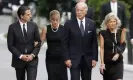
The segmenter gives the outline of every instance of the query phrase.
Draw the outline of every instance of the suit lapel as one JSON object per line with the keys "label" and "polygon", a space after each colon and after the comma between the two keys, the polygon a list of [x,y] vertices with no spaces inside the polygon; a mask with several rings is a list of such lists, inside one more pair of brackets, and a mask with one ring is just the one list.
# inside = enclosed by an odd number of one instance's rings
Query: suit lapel
{"label": "suit lapel", "polygon": [[108,3],[108,7],[107,8],[109,11],[109,13],[112,12],[111,5],[109,1]]}
{"label": "suit lapel", "polygon": [[86,33],[87,34],[88,34],[88,30],[91,30],[89,29],[91,24],[90,23],[85,17],[85,28],[84,37]]}
{"label": "suit lapel", "polygon": [[77,19],[75,19],[74,23],[75,21],[74,26],[76,31],[79,32],[80,32],[80,36],[82,36],[82,35],[79,24],[78,23]]}
{"label": "suit lapel", "polygon": [[89,23],[87,19],[85,17],[85,33],[88,29],[90,24]]}
{"label": "suit lapel", "polygon": [[29,22],[27,22],[27,40],[29,35],[31,28],[30,30],[31,26]]}
{"label": "suit lapel", "polygon": [[120,6],[118,2],[117,3],[117,15],[118,17],[121,11],[120,10]]}
{"label": "suit lapel", "polygon": [[21,38],[22,38],[24,42],[26,42],[24,38],[23,34],[19,21],[17,23],[18,33],[19,33]]}

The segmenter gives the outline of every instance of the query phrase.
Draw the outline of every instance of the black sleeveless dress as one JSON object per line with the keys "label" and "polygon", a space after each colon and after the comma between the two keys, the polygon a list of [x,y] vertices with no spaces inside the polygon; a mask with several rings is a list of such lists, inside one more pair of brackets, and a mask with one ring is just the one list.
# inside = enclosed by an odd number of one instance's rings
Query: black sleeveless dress
{"label": "black sleeveless dress", "polygon": [[57,29],[52,29],[50,24],[49,26],[48,24],[47,29],[47,35],[46,33],[47,45],[48,47],[46,51],[46,66],[48,74],[48,80],[67,80],[67,69],[64,63],[64,60],[62,58],[62,47],[63,49],[62,44],[61,38],[63,33],[63,27],[64,26],[60,25],[57,31]]}
{"label": "black sleeveless dress", "polygon": [[[101,32],[99,33],[103,36],[104,40],[104,61],[106,70],[104,72],[103,76],[103,80],[110,80],[123,79],[123,57],[121,53],[117,61],[112,61],[113,56],[115,55],[113,43],[112,44],[113,40],[112,42],[111,37],[112,35],[115,39],[115,34],[110,32],[110,30],[108,29],[106,30],[99,31]],[[118,44],[120,44],[121,34],[121,30],[118,30],[116,34],[117,45]]]}
{"label": "black sleeveless dress", "polygon": [[47,28],[47,32],[46,36],[47,42],[48,47],[46,51],[46,61],[53,62],[53,63],[56,62],[54,63],[58,62],[57,63],[61,61],[63,61],[62,58],[62,45],[61,38],[63,30],[63,26],[59,25],[61,26],[57,29],[59,30],[55,30],[53,29],[52,31],[51,25],[48,25]]}

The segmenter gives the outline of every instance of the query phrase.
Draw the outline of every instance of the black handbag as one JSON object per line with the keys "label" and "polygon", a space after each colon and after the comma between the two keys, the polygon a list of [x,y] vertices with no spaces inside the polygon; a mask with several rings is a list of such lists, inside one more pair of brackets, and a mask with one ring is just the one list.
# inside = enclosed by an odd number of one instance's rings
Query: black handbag
{"label": "black handbag", "polygon": [[117,53],[121,53],[122,54],[124,52],[126,45],[125,41],[124,43],[120,44],[121,45],[116,44],[115,47],[116,54]]}

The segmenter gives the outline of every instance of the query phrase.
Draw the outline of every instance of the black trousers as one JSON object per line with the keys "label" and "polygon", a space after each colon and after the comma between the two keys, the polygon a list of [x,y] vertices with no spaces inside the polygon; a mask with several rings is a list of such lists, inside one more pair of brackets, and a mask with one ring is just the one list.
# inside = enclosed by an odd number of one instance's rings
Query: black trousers
{"label": "black trousers", "polygon": [[63,61],[64,60],[60,61],[55,61],[57,62],[53,61],[46,61],[46,67],[48,75],[48,80],[68,80],[67,73],[67,69]]}
{"label": "black trousers", "polygon": [[[80,75],[81,75],[82,80],[91,80],[91,70],[93,69],[88,68],[88,66],[85,60],[84,56],[82,56],[81,59],[80,64],[75,68],[71,67],[73,68],[70,68],[71,78],[71,80],[80,80]],[[80,73],[81,73],[82,74],[80,74]]]}
{"label": "black trousers", "polygon": [[38,61],[34,61],[27,63],[25,67],[23,68],[15,68],[16,72],[16,76],[17,80],[25,80],[25,73],[27,73],[27,80],[36,80],[37,72],[37,67]]}

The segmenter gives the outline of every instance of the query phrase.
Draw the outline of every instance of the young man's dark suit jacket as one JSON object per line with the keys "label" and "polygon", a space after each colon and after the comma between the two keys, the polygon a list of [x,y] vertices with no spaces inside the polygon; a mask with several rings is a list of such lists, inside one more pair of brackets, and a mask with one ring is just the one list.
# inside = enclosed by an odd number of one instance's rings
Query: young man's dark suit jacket
{"label": "young man's dark suit jacket", "polygon": [[[121,28],[125,28],[127,25],[127,20],[125,7],[122,3],[118,2],[117,3],[117,8],[118,6],[117,10],[117,14],[119,18],[120,19],[122,24],[121,27]],[[100,21],[102,22],[107,14],[111,12],[112,12],[111,7],[111,6],[110,2],[108,2],[106,3],[101,6],[100,17]]]}
{"label": "young man's dark suit jacket", "polygon": [[[27,40],[25,40],[19,21],[18,21],[14,23],[9,26],[7,39],[8,47],[9,50],[12,54],[12,67],[19,68],[23,68],[26,66],[24,65],[31,64],[34,66],[37,66],[38,62],[38,55],[40,48],[41,44],[40,46],[40,42],[41,42],[39,33],[37,25],[33,22],[27,22],[27,38],[28,36]],[[19,58],[21,54],[34,54],[35,56],[31,62],[25,62],[20,59]],[[34,41],[37,41],[38,43],[39,44],[34,47]],[[27,53],[24,52],[26,47],[27,45]]]}
{"label": "young man's dark suit jacket", "polygon": [[129,28],[130,32],[130,38],[133,39],[133,9],[131,12],[130,24]]}
{"label": "young man's dark suit jacket", "polygon": [[91,19],[87,18],[85,18],[85,29],[84,36],[82,36],[77,20],[78,19],[73,19],[69,21],[66,22],[64,26],[64,30],[63,43],[64,47],[63,56],[65,61],[70,59],[72,62],[72,66],[73,68],[77,67],[80,62],[81,56],[85,56],[84,57],[87,63],[88,67],[88,68],[92,68],[92,60],[96,60],[97,62],[98,58],[98,48],[97,39],[96,28],[95,24]]}
{"label": "young man's dark suit jacket", "polygon": [[[87,10],[86,18],[89,18],[93,20],[94,18],[94,12],[93,8],[89,7],[88,8],[88,12]],[[75,19],[76,17],[76,12],[75,8],[76,7],[72,8],[72,12],[71,19]]]}

